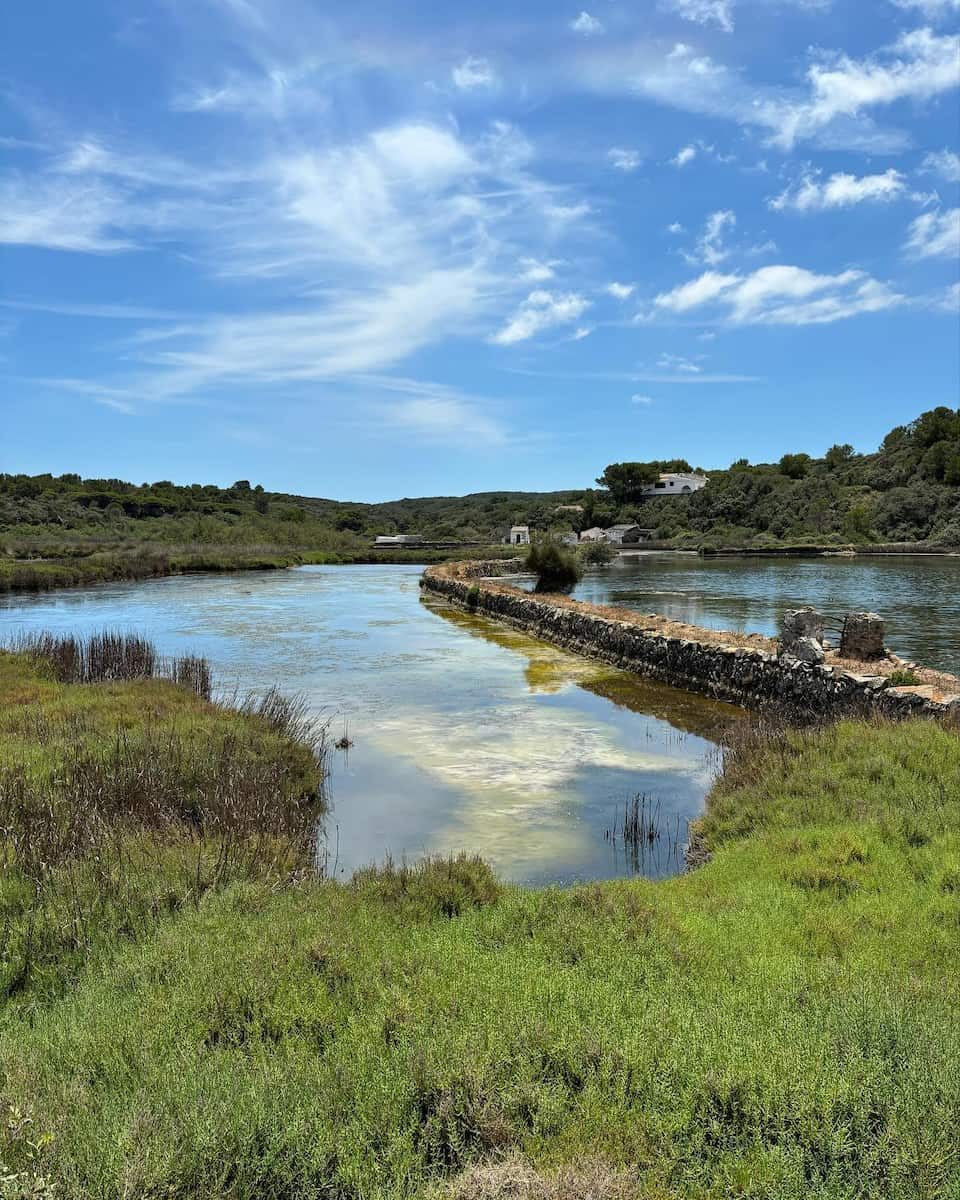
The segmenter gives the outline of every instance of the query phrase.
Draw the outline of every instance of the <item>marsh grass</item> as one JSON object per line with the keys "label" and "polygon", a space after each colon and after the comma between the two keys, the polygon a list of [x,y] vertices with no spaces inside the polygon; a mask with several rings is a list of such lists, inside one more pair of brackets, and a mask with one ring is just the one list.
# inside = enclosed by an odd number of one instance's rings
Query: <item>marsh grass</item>
{"label": "marsh grass", "polygon": [[0,653],[0,996],[58,989],[96,948],[116,937],[138,938],[162,916],[240,879],[285,884],[314,870],[318,824],[324,810],[325,726],[313,723],[304,702],[272,692],[244,697],[238,704],[212,703],[210,666],[200,658],[163,659],[150,643],[134,635],[107,633],[81,639],[40,634],[19,640],[17,650]]}

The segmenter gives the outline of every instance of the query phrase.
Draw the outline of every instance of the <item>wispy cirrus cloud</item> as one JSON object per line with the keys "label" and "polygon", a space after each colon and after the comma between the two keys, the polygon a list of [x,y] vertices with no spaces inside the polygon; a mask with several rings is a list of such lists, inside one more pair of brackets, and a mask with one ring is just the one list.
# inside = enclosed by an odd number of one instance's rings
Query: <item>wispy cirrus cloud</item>
{"label": "wispy cirrus cloud", "polygon": [[[309,149],[286,145],[231,164],[231,171],[150,154],[123,154],[89,138],[48,156],[34,173],[5,178],[0,195],[0,240],[98,254],[120,254],[160,244],[175,234],[197,268],[217,280],[268,279],[293,289],[285,302],[226,315],[178,314],[119,306],[65,306],[75,314],[140,320],[144,325],[128,342],[123,368],[94,387],[96,394],[128,405],[127,391],[151,402],[260,386],[294,386],[391,368],[421,348],[448,337],[487,333],[519,297],[526,297],[498,337],[504,344],[579,316],[589,304],[572,293],[551,293],[548,303],[529,289],[530,280],[550,278],[557,263],[548,252],[590,212],[567,188],[554,188],[532,173],[530,144],[503,121],[467,141],[449,126],[412,120],[378,128],[352,140]],[[420,399],[405,408],[407,428],[441,424],[454,410],[448,398]],[[528,266],[518,274],[516,263],[525,256]]]}
{"label": "wispy cirrus cloud", "polygon": [[960,258],[960,207],[947,210],[939,210],[923,213],[910,224],[904,248],[906,253],[913,258],[926,258],[945,257],[955,259]]}
{"label": "wispy cirrus cloud", "polygon": [[925,155],[921,165],[921,171],[938,175],[947,181],[953,183],[960,183],[960,154],[947,149],[937,152],[930,152]]}
{"label": "wispy cirrus cloud", "polygon": [[933,21],[944,19],[956,14],[960,14],[960,0],[891,0],[895,5],[903,10],[919,12],[926,20]]}

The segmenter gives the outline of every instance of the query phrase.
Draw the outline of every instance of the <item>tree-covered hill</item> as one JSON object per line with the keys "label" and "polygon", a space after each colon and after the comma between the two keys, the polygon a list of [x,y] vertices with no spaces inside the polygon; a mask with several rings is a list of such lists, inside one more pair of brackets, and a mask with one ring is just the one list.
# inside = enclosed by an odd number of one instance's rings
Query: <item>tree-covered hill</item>
{"label": "tree-covered hill", "polygon": [[829,542],[923,542],[954,547],[960,546],[960,411],[942,407],[924,413],[912,423],[891,430],[876,453],[857,454],[849,444],[833,445],[822,458],[787,452],[778,463],[752,465],[742,458],[725,470],[706,471],[708,486],[688,497],[639,501],[629,488],[639,489],[651,474],[644,463],[609,464],[599,480],[613,485],[584,494],[584,521],[589,525],[631,520],[655,530],[658,537],[688,544],[774,545],[778,543]]}
{"label": "tree-covered hill", "polygon": [[657,538],[682,546],[915,542],[960,547],[960,410],[941,407],[889,432],[877,452],[858,455],[849,444],[834,445],[822,458],[787,452],[778,463],[752,465],[742,458],[726,469],[706,471],[708,487],[688,497],[639,500],[637,492],[658,470],[688,469],[686,461],[610,463],[600,474],[601,488],[552,492],[483,492],[460,497],[407,498],[376,504],[272,493],[243,479],[226,488],[205,484],[176,485],[168,480],[136,484],[117,479],[84,479],[78,476],[0,474],[0,561],[25,558],[76,559],[95,553],[128,553],[146,545],[162,551],[216,547],[231,551],[323,553],[344,558],[368,557],[375,534],[418,533],[433,541],[496,543],[512,523],[526,523],[541,531],[562,531],[631,520],[656,531]]}

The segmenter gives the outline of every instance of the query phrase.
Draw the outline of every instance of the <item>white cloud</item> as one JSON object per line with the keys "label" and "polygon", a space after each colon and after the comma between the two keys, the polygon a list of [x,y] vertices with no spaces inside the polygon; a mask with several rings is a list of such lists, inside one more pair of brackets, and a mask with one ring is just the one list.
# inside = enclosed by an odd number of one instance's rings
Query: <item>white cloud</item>
{"label": "white cloud", "polygon": [[732,32],[734,27],[732,11],[732,0],[667,0],[668,6],[682,18],[700,24],[716,23],[724,32]]}
{"label": "white cloud", "polygon": [[631,284],[626,284],[614,281],[607,285],[605,289],[606,293],[618,300],[626,300],[632,295],[635,289],[635,285]]}
{"label": "white cloud", "polygon": [[793,146],[797,140],[813,136],[839,120],[855,118],[868,109],[906,99],[925,100],[960,85],[960,35],[936,35],[930,29],[919,29],[901,35],[894,43],[864,60],[856,60],[841,52],[824,53],[807,70],[809,96],[797,103],[778,99],[758,107],[758,116],[773,129],[775,141],[785,149]]}
{"label": "white cloud", "polygon": [[407,399],[392,404],[384,410],[384,417],[390,424],[401,427],[421,441],[447,443],[469,447],[477,445],[501,445],[508,440],[502,425],[484,414],[477,405],[456,395],[428,394]]}
{"label": "white cloud", "polygon": [[531,292],[521,304],[503,329],[491,337],[492,342],[502,345],[508,345],[528,339],[545,329],[577,320],[589,306],[589,301],[575,293],[556,293],[540,289]]}
{"label": "white cloud", "polygon": [[949,182],[960,183],[960,155],[947,149],[937,152],[928,153],[923,160],[920,169],[925,172],[937,174]]}
{"label": "white cloud", "polygon": [[725,315],[732,324],[801,325],[827,323],[864,313],[880,311],[902,303],[904,298],[860,270],[850,270],[834,275],[820,275],[795,266],[777,265],[761,268],[749,275],[705,273],[695,280],[656,297],[656,306],[674,312],[687,312],[713,303],[725,307]]}
{"label": "white cloud", "polygon": [[960,258],[960,207],[949,210],[943,211],[938,210],[921,214],[909,226],[907,240],[904,248],[909,255],[916,258],[943,257]]}
{"label": "white cloud", "polygon": [[930,306],[936,311],[950,313],[948,314],[960,313],[960,282],[955,282],[944,289],[932,298]]}
{"label": "white cloud", "polygon": [[654,399],[648,395],[638,394],[633,394],[631,397],[631,402],[637,405],[648,406],[652,405],[654,403]]}
{"label": "white cloud", "polygon": [[670,160],[671,164],[680,169],[694,160],[697,155],[697,146],[690,144],[679,150],[675,157]]}
{"label": "white cloud", "polygon": [[521,277],[524,281],[533,282],[545,282],[555,277],[555,262],[544,262],[530,258],[523,258],[520,265],[523,269]]}
{"label": "white cloud", "polygon": [[635,171],[640,165],[642,160],[639,154],[634,150],[614,147],[607,152],[607,156],[614,168],[626,172]]}
{"label": "white cloud", "polygon": [[581,11],[577,17],[570,22],[570,29],[575,32],[582,35],[589,36],[597,35],[604,32],[604,25],[596,18],[585,11]]}
{"label": "white cloud", "polygon": [[661,369],[688,375],[698,375],[702,373],[703,368],[697,363],[686,357],[664,352],[659,357],[657,365]]}
{"label": "white cloud", "polygon": [[674,222],[666,227],[666,232],[672,235],[679,235],[685,233],[685,227],[679,222]]}
{"label": "white cloud", "polygon": [[658,294],[655,302],[658,306],[676,312],[684,312],[711,302],[738,283],[742,277],[735,274],[723,274],[712,271],[707,271],[697,278],[666,293]]}
{"label": "white cloud", "polygon": [[960,13],[960,0],[892,0],[897,7],[906,10],[918,10],[926,20],[934,21],[947,17],[952,14]]}
{"label": "white cloud", "polygon": [[578,327],[571,336],[571,340],[576,341],[582,340],[591,335],[594,330],[592,327]]}
{"label": "white cloud", "polygon": [[790,209],[802,212],[851,207],[864,202],[883,202],[895,199],[904,194],[906,187],[905,179],[901,172],[890,168],[885,173],[859,177],[846,173],[835,173],[822,183],[813,172],[805,174],[798,182],[784,190],[781,194],[768,200],[769,207],[779,211]]}
{"label": "white cloud", "polygon": [[736,226],[736,217],[732,210],[719,210],[709,215],[705,223],[704,229],[692,253],[684,255],[688,262],[695,263],[702,262],[709,266],[716,266],[730,256],[731,250],[724,243],[725,235]]}
{"label": "white cloud", "polygon": [[[588,301],[558,292],[543,304],[529,286],[551,277],[558,240],[575,229],[588,210],[568,188],[557,189],[529,171],[530,145],[505,122],[469,142],[449,127],[420,120],[389,125],[347,142],[312,137],[313,148],[304,151],[302,142],[272,139],[264,152],[249,138],[226,173],[215,164],[111,152],[91,139],[47,155],[31,173],[0,175],[0,241],[90,253],[113,253],[175,244],[184,261],[245,295],[237,281],[269,279],[272,302],[231,304],[232,315],[157,312],[106,305],[103,317],[123,316],[146,322],[127,343],[113,374],[96,385],[98,395],[129,404],[128,395],[147,402],[263,388],[306,388],[391,367],[419,349],[446,338],[474,335],[489,327],[499,305],[527,296],[504,341],[529,336],[524,327],[575,322]],[[407,424],[440,424],[452,410],[447,404],[407,408]]]}
{"label": "white cloud", "polygon": [[136,243],[133,229],[134,217],[121,190],[98,180],[74,181],[58,177],[37,177],[19,174],[13,174],[0,181],[0,244],[37,246],[58,250],[91,253],[115,253],[133,248]]}
{"label": "white cloud", "polygon": [[484,58],[469,55],[463,62],[453,68],[451,72],[452,81],[457,88],[464,91],[482,89],[488,89],[496,86],[498,82],[496,73],[489,61]]}

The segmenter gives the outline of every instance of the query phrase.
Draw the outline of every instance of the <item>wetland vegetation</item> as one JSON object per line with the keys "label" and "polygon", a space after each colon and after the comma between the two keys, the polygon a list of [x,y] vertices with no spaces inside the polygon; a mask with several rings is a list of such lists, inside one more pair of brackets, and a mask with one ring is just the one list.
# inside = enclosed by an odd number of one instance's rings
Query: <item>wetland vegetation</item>
{"label": "wetland vegetation", "polygon": [[960,1182],[955,1136],[960,1099],[960,738],[935,722],[843,723],[822,730],[758,729],[734,737],[699,830],[713,858],[699,870],[661,882],[614,880],[567,889],[507,887],[470,855],[366,869],[342,884],[312,872],[303,815],[315,801],[323,769],[294,712],[275,702],[244,711],[214,704],[166,677],[65,683],[50,641],[0,656],[4,761],[3,983],[0,1041],[4,1110],[0,1134],[0,1196],[67,1198],[374,1198],[579,1197],[588,1183],[600,1200],[730,1197],[953,1197]]}

